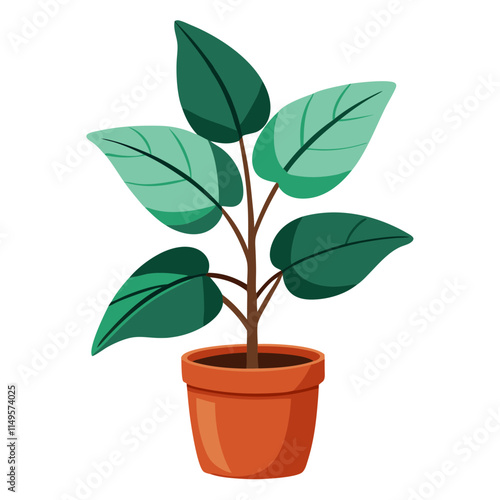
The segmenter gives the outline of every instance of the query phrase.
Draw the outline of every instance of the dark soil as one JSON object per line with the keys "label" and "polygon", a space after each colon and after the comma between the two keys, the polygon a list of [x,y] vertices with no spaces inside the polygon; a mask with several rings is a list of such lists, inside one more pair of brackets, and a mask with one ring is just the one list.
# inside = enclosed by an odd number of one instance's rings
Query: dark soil
{"label": "dark soil", "polygon": [[[307,363],[311,361],[310,359],[300,356],[287,354],[273,353],[259,353],[258,358],[259,364],[259,368],[271,368],[295,366]],[[232,368],[246,368],[246,353],[233,353],[211,356],[197,360],[196,363],[217,367]]]}

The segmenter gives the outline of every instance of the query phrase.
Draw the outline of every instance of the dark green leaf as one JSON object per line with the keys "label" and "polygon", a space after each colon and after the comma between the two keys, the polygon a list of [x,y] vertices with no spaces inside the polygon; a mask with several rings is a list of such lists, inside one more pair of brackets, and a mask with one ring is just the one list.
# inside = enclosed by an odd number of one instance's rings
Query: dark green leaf
{"label": "dark green leaf", "polygon": [[395,84],[390,82],[367,82],[347,85],[324,90],[295,101],[281,109],[269,122],[259,136],[253,152],[253,163],[256,173],[262,178],[278,183],[281,190],[291,196],[299,198],[311,198],[325,193],[337,186],[350,172],[355,166],[365,150],[384,110],[395,88]]}
{"label": "dark green leaf", "polygon": [[88,135],[89,140],[96,144],[109,159],[132,192],[139,200],[155,217],[168,226],[179,231],[192,234],[205,232],[215,226],[221,217],[222,206],[235,206],[242,200],[243,190],[241,177],[237,167],[229,156],[220,148],[207,140],[192,133],[178,128],[157,126],[140,126],[110,129],[92,133]]}
{"label": "dark green leaf", "polygon": [[180,101],[187,119],[195,132],[210,140],[223,143],[236,142],[244,135],[259,131],[269,119],[270,105],[268,93],[260,77],[248,62],[229,46],[211,35],[195,27],[180,21],[175,21],[175,30],[178,42],[177,81]]}
{"label": "dark green leaf", "polygon": [[359,283],[392,251],[411,242],[413,238],[405,232],[378,220],[358,215],[343,213],[322,213],[299,218],[288,224],[277,234],[271,248],[271,259],[274,266],[283,271],[284,282],[290,292],[297,297],[307,299],[317,299],[330,297],[344,293]]}
{"label": "dark green leaf", "polygon": [[133,337],[148,337],[165,338],[183,335],[199,329],[214,319],[222,308],[222,294],[211,278],[207,277],[209,266],[208,261],[203,253],[193,248],[182,247],[166,251],[151,259],[137,270],[120,289],[109,306],[98,329],[92,348],[92,355],[119,341]]}

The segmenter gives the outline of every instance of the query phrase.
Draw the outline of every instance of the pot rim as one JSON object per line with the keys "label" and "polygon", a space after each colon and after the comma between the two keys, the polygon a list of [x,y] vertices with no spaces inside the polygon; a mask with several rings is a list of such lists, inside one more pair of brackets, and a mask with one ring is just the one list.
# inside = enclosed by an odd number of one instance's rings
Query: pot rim
{"label": "pot rim", "polygon": [[[259,372],[285,370],[296,368],[298,366],[322,363],[320,362],[324,361],[324,354],[317,350],[305,347],[282,344],[258,344],[258,353],[265,353],[288,354],[303,357],[310,360],[300,365],[293,365],[280,367],[264,368],[258,368]],[[246,344],[229,344],[227,345],[211,346],[192,350],[182,355],[182,361],[186,363],[200,365],[197,361],[205,358],[222,354],[229,354],[246,352]],[[222,367],[208,365],[202,365],[212,369],[226,371],[242,371],[253,370],[246,368]]]}
{"label": "pot rim", "polygon": [[183,379],[189,387],[215,392],[221,392],[237,394],[280,394],[310,389],[318,386],[324,380],[324,353],[310,348],[280,344],[259,344],[259,352],[267,352],[285,354],[291,354],[304,357],[311,360],[302,364],[282,367],[250,369],[244,368],[219,367],[197,363],[198,360],[215,355],[246,352],[246,344],[214,346],[201,348],[187,352],[181,357]]}

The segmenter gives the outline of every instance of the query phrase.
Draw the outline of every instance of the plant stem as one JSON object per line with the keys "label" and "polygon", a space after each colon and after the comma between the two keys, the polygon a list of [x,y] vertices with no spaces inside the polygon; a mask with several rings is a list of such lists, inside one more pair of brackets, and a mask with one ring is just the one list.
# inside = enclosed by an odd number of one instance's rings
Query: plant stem
{"label": "plant stem", "polygon": [[236,278],[224,274],[216,273],[207,273],[206,277],[207,276],[212,278],[224,280],[230,282],[239,286],[245,290],[247,290],[247,285],[242,281]]}
{"label": "plant stem", "polygon": [[239,141],[244,170],[246,189],[248,216],[247,263],[247,343],[246,368],[258,368],[258,321],[259,317],[257,299],[256,281],[257,273],[256,250],[256,233],[254,219],[253,201],[250,176],[248,162],[243,139],[242,137]]}
{"label": "plant stem", "polygon": [[246,258],[248,259],[248,248],[242,235],[239,229],[233,220],[229,215],[223,207],[221,210],[223,215],[226,219],[230,225],[234,232],[241,246]]}
{"label": "plant stem", "polygon": [[262,293],[272,282],[278,278],[280,278],[282,274],[282,271],[279,271],[268,279],[261,287],[258,291],[257,293],[257,297],[259,297]]}
{"label": "plant stem", "polygon": [[223,297],[223,304],[225,304],[237,317],[245,327],[246,328],[248,328],[248,324],[247,320],[244,315],[238,308],[231,300],[224,296]]}
{"label": "plant stem", "polygon": [[271,289],[266,296],[261,306],[258,311],[258,320],[259,320],[270,301],[280,282],[282,277],[281,273],[276,280],[274,284]]}
{"label": "plant stem", "polygon": [[266,200],[262,208],[257,220],[255,227],[255,232],[256,234],[261,224],[265,214],[275,195],[278,190],[279,186],[277,182],[273,187]]}

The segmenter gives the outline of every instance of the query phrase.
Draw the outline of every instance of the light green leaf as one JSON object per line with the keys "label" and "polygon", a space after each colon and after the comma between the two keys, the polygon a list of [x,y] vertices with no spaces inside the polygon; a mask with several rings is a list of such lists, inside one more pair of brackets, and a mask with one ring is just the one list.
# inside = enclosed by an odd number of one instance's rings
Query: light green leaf
{"label": "light green leaf", "polygon": [[158,126],[140,126],[109,129],[89,134],[88,139],[98,146],[109,159],[132,192],[138,199],[155,217],[166,225],[181,232],[194,234],[207,231],[216,225],[221,217],[223,206],[235,206],[242,200],[243,190],[241,177],[237,167],[227,153],[207,140],[192,133],[178,128]]}
{"label": "light green leaf", "polygon": [[222,294],[211,278],[207,277],[209,266],[206,256],[198,250],[186,246],[165,251],[147,262],[136,271],[119,290],[106,311],[95,337],[92,349],[92,356],[113,344],[130,337],[150,337],[163,338],[179,336],[192,332],[204,326],[214,319],[222,308]]}
{"label": "light green leaf", "polygon": [[344,293],[359,283],[388,255],[394,250],[411,242],[413,238],[406,233],[390,225],[372,218],[346,213],[322,213],[299,218],[288,224],[277,234],[271,248],[271,259],[274,266],[283,271],[284,282],[290,292],[297,297],[307,299],[317,299],[330,297]]}
{"label": "light green leaf", "polygon": [[325,193],[337,186],[351,171],[361,157],[395,88],[395,84],[390,82],[367,82],[336,87],[318,92],[293,102],[280,110],[269,122],[260,134],[253,152],[253,163],[256,173],[264,179],[278,183],[281,190],[292,197],[303,198],[311,198]]}
{"label": "light green leaf", "polygon": [[177,79],[180,102],[186,117],[195,132],[212,141],[224,143],[236,142],[244,135],[259,131],[269,119],[270,103],[267,91],[260,77],[249,63],[229,46],[211,35],[195,27],[180,21],[175,21],[175,30],[178,42]]}

